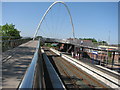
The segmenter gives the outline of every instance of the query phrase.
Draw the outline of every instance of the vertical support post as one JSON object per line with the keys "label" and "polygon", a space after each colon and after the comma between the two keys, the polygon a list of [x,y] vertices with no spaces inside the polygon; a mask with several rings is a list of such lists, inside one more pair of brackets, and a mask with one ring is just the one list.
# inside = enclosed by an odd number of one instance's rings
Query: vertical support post
{"label": "vertical support post", "polygon": [[108,55],[109,51],[107,49],[106,60],[106,67],[108,64],[108,58],[109,56]]}
{"label": "vertical support post", "polygon": [[83,59],[83,55],[84,47],[80,47],[82,48],[82,57]]}
{"label": "vertical support post", "polygon": [[102,62],[102,50],[101,50],[99,59],[100,61],[100,66]]}
{"label": "vertical support post", "polygon": [[82,53],[84,51],[84,47],[82,47]]}
{"label": "vertical support post", "polygon": [[103,54],[103,50],[101,53],[101,60],[104,66]]}
{"label": "vertical support post", "polygon": [[66,51],[68,54],[69,50],[69,44],[67,44],[67,49]]}
{"label": "vertical support post", "polygon": [[80,49],[79,47],[78,56],[79,61],[80,59]]}
{"label": "vertical support post", "polygon": [[113,51],[113,55],[112,62],[112,70],[113,68],[114,63],[115,51]]}

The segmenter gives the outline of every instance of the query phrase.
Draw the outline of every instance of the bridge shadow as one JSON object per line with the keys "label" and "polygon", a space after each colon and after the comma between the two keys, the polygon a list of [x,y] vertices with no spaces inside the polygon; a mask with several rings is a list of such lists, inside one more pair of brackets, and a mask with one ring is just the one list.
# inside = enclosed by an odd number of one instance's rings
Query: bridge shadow
{"label": "bridge shadow", "polygon": [[48,55],[49,58],[56,57],[61,57],[58,55]]}
{"label": "bridge shadow", "polygon": [[53,56],[57,57],[61,57],[58,55],[47,55],[50,61],[55,69],[57,73],[60,77],[60,78],[62,81],[65,86],[65,84],[63,80],[59,71],[53,59]]}
{"label": "bridge shadow", "polygon": [[[61,57],[59,55],[48,55],[48,57],[54,68],[54,67],[58,75],[60,76],[60,78],[67,89],[67,90],[72,90],[75,89],[75,90],[79,90],[81,86],[81,85],[78,84],[75,85],[78,87],[76,88],[72,82],[73,81],[77,83],[79,81],[79,82],[82,82],[83,79],[78,78],[74,76],[70,76],[69,78],[68,76],[65,76],[60,73],[53,59],[53,57]],[[83,86],[86,87],[87,86],[88,87],[87,85],[82,85]],[[67,84],[65,82],[70,82]],[[73,80],[71,81],[71,80]],[[71,82],[71,83],[70,83]]]}
{"label": "bridge shadow", "polygon": [[63,80],[64,78],[64,82],[69,82],[65,84],[68,90],[75,89],[79,89],[77,90],[81,89],[79,90],[87,88],[89,89],[91,85],[93,88],[92,89],[96,87],[95,85],[88,84],[84,84],[83,81],[83,79],[78,78],[74,76],[70,76],[70,77],[62,75],[61,76]]}
{"label": "bridge shadow", "polygon": [[[48,57],[53,66],[60,77],[60,78],[67,89],[68,90],[73,90],[73,89],[77,90],[81,89],[79,90],[85,90],[83,89],[87,90],[85,89],[92,89],[90,90],[97,89],[98,89],[98,87],[92,84],[93,83],[89,84],[85,84],[83,83],[83,79],[81,78],[76,77],[73,75],[67,75],[69,76],[63,75],[61,74],[58,69],[55,62],[54,63],[53,57],[61,57],[58,55],[48,55]],[[67,82],[69,83],[66,83]],[[91,88],[91,87],[92,87],[93,88]]]}
{"label": "bridge shadow", "polygon": [[44,49],[45,52],[49,52],[51,50],[48,50]]}
{"label": "bridge shadow", "polygon": [[70,76],[70,78],[66,76],[62,76],[64,75],[60,76],[66,81],[70,81],[70,79],[74,80],[75,81],[80,80],[78,81],[83,81],[83,79],[77,78],[74,76]]}
{"label": "bridge shadow", "polygon": [[2,85],[4,89],[4,87],[10,88],[8,87],[16,88],[15,86],[19,84],[23,77],[28,67],[32,60],[32,58],[34,54],[36,48],[32,47],[21,46],[14,48],[14,52],[10,51],[5,53],[9,53],[9,55],[12,55],[12,59],[11,57],[9,60],[2,64],[2,83],[3,81]]}

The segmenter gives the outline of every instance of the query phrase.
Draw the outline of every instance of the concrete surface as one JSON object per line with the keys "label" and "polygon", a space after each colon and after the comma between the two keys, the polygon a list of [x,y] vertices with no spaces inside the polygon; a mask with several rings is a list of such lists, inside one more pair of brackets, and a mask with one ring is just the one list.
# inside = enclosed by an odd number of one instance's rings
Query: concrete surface
{"label": "concrete surface", "polygon": [[17,88],[23,77],[29,65],[30,64],[33,57],[34,53],[36,49],[37,43],[39,41],[30,41],[28,42],[23,44],[11,50],[5,51],[7,52],[2,53],[2,88]]}

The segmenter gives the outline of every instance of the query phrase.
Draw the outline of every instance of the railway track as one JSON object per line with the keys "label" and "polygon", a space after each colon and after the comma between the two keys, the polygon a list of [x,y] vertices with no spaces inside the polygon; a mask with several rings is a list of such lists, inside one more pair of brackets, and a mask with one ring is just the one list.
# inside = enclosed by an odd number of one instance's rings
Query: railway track
{"label": "railway track", "polygon": [[76,88],[105,88],[103,89],[107,88],[105,89],[111,88],[100,81],[96,79],[82,70],[78,68],[72,64],[62,58],[51,51],[50,52],[49,48],[44,47],[44,50],[51,62],[59,75],[61,79],[65,85],[67,89]]}

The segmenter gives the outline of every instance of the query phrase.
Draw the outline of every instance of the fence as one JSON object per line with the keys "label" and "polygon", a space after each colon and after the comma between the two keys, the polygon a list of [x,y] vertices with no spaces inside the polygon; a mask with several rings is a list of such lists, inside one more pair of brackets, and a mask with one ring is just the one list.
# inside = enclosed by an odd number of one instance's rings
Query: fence
{"label": "fence", "polygon": [[79,47],[76,46],[74,49],[74,52],[72,56],[73,57],[77,59],[79,59],[83,61],[84,62],[89,64],[90,63],[94,64],[101,65],[114,70],[120,72],[120,51],[116,49],[117,50],[106,50],[94,48]]}
{"label": "fence", "polygon": [[14,48],[20,45],[21,44],[25,43],[31,40],[31,38],[26,38],[24,39],[23,37],[22,39],[8,40],[2,40],[0,43],[2,43],[2,52],[3,52],[10,49]]}
{"label": "fence", "polygon": [[[114,52],[116,53],[114,55],[112,51],[110,56],[109,54],[110,52],[109,53],[107,52],[101,51],[100,53],[96,54],[89,52],[86,51],[87,55],[88,54],[90,58],[89,60],[92,62],[90,63],[97,64],[104,66],[108,68],[113,69],[119,72],[120,72],[120,56],[118,51]],[[108,53],[108,54],[107,55],[107,53]]]}

